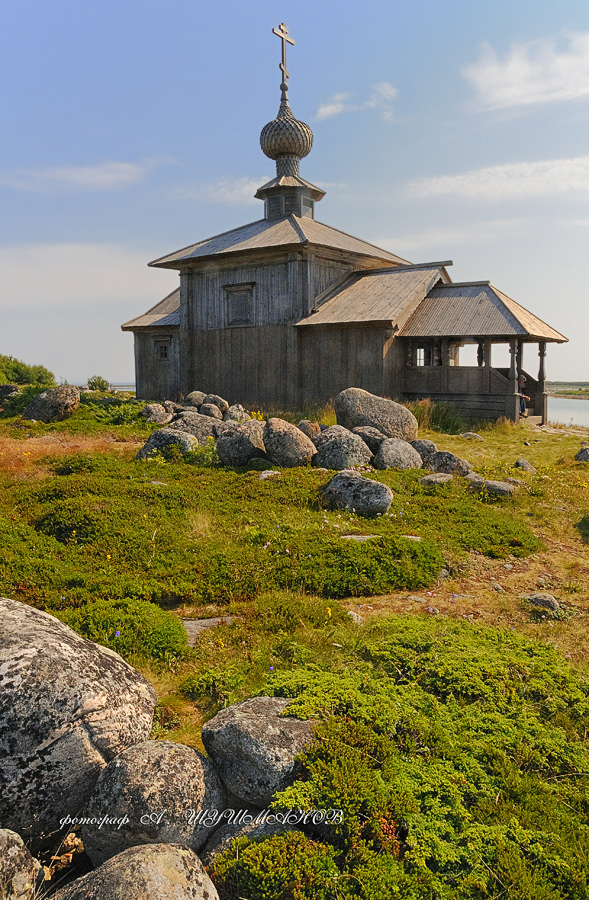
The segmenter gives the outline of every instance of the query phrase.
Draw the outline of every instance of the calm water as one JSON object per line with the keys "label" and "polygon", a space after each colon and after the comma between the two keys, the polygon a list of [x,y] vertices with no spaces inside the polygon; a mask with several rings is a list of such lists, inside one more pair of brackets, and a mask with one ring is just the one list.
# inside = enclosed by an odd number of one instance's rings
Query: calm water
{"label": "calm water", "polygon": [[572,399],[548,397],[548,417],[550,422],[556,422],[564,424],[570,424],[584,426],[589,426],[589,400],[583,399]]}

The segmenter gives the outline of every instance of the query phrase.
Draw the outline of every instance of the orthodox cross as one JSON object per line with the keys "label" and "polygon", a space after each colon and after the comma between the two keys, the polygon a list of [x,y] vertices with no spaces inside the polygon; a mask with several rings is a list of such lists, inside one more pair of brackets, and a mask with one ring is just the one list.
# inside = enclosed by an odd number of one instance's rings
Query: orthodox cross
{"label": "orthodox cross", "polygon": [[287,79],[290,77],[286,67],[286,46],[287,42],[293,46],[296,42],[290,37],[285,23],[283,23],[277,28],[273,28],[272,32],[282,40],[282,61],[279,67],[282,72],[283,82],[280,89],[284,92],[288,89]]}

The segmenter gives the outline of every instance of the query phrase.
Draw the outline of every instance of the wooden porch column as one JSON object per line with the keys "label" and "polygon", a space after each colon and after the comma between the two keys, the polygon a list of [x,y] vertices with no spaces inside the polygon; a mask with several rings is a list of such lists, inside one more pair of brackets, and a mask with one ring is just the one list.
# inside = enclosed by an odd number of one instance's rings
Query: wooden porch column
{"label": "wooden porch column", "polygon": [[477,365],[481,368],[484,364],[484,342],[481,340],[479,340],[477,350]]}
{"label": "wooden porch column", "polygon": [[523,373],[523,350],[524,344],[523,340],[519,339],[517,341],[517,371],[518,375]]}
{"label": "wooden porch column", "polygon": [[510,366],[508,392],[506,395],[506,417],[516,423],[519,423],[519,405],[520,399],[518,393],[518,388],[517,379],[518,375],[517,368],[517,344],[516,339],[510,339],[510,348],[511,362]]}
{"label": "wooden porch column", "polygon": [[483,341],[483,366],[490,368],[492,365],[492,340],[489,338],[485,338]]}
{"label": "wooden porch column", "polygon": [[545,382],[545,369],[546,341],[539,341],[539,367],[535,400],[535,406],[534,410],[535,414],[542,417],[542,424],[547,423],[547,409],[548,401]]}

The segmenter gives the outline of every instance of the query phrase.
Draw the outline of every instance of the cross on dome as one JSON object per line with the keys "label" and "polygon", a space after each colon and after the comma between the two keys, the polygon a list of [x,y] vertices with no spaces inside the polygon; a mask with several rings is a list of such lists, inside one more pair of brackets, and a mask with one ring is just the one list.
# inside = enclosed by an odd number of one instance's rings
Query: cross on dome
{"label": "cross on dome", "polygon": [[282,61],[279,65],[282,75],[281,92],[282,90],[283,95],[282,99],[286,99],[286,94],[288,90],[288,85],[287,80],[290,77],[286,67],[286,44],[288,43],[294,46],[296,42],[289,36],[289,33],[285,23],[281,23],[279,27],[272,29],[273,33],[281,39],[282,43]]}

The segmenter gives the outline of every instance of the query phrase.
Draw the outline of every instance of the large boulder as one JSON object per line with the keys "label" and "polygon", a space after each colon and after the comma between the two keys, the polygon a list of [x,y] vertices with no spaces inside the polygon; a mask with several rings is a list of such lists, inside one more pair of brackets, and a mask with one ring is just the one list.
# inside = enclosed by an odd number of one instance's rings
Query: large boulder
{"label": "large boulder", "polygon": [[424,468],[430,469],[435,455],[438,451],[436,444],[433,441],[425,439],[419,439],[410,442],[412,447],[420,454],[422,460],[422,464]]}
{"label": "large boulder", "polygon": [[360,388],[348,388],[336,396],[334,404],[337,422],[350,430],[358,426],[370,426],[377,429],[388,437],[400,438],[407,441],[416,440],[418,432],[418,422],[414,415],[405,407],[391,400],[374,395]]}
{"label": "large boulder", "polygon": [[220,900],[217,891],[196,854],[187,847],[159,843],[133,847],[106,862],[97,869],[58,891],[52,896],[52,900]]}
{"label": "large boulder", "polygon": [[383,441],[387,439],[387,436],[374,427],[368,426],[358,426],[353,429],[353,433],[359,435],[369,448],[373,454],[377,453]]}
{"label": "large boulder", "polygon": [[472,472],[472,467],[467,461],[458,457],[454,454],[448,451],[436,451],[427,466],[435,472],[462,476],[466,476]]}
{"label": "large boulder", "polygon": [[40,421],[46,423],[57,422],[69,418],[78,407],[80,402],[80,392],[78,387],[74,385],[61,385],[61,386],[49,389],[36,396],[27,406],[22,414],[22,419]]}
{"label": "large boulder", "polygon": [[251,417],[241,404],[232,404],[222,416],[224,422],[241,424],[251,419]]}
{"label": "large boulder", "polygon": [[150,732],[156,700],[152,686],[116,653],[78,635],[54,617],[14,600],[0,598],[0,823],[24,836],[47,837],[60,829],[60,820],[83,807],[105,765],[135,742],[146,740]]}
{"label": "large boulder", "polygon": [[226,786],[243,803],[261,807],[268,807],[275,793],[286,788],[293,780],[296,774],[295,759],[313,740],[313,727],[312,722],[281,716],[289,701],[283,698],[255,697],[223,709],[203,726],[202,738],[206,751],[212,759]]}
{"label": "large boulder", "polygon": [[[81,815],[82,819],[92,820],[82,826],[82,837],[85,850],[96,867],[132,846],[154,843],[179,843],[196,851],[210,838],[210,829],[198,822],[198,814],[204,809],[223,810],[225,802],[224,790],[210,761],[191,747],[167,741],[147,741],[128,748],[103,770]],[[105,816],[115,820],[112,825],[102,823]]]}
{"label": "large boulder", "polygon": [[201,415],[195,410],[184,410],[178,414],[178,417],[174,419],[170,425],[170,429],[186,432],[196,438],[199,444],[205,445],[209,437],[215,436],[215,427],[219,421],[209,416]]}
{"label": "large boulder", "polygon": [[9,829],[0,829],[0,898],[8,900],[30,900],[37,895],[36,889],[43,880],[40,864],[37,859],[33,858],[19,835]]}
{"label": "large boulder", "polygon": [[589,447],[584,447],[580,450],[579,450],[575,456],[575,461],[589,462]]}
{"label": "large boulder", "polygon": [[236,467],[245,466],[254,458],[267,459],[266,450],[263,439],[264,427],[262,423],[253,419],[225,431],[219,437],[217,443],[217,452],[219,459],[223,465]]}
{"label": "large boulder", "polygon": [[137,453],[136,459],[144,459],[156,453],[160,453],[173,446],[177,446],[183,454],[193,450],[198,446],[198,440],[190,433],[172,427],[164,428],[153,431],[144,445]]}
{"label": "large boulder", "polygon": [[343,509],[364,517],[372,517],[385,514],[390,507],[394,495],[388,486],[377,481],[366,478],[353,471],[342,471],[333,477],[323,489],[323,494],[326,501],[332,509]]}
{"label": "large boulder", "polygon": [[343,470],[351,467],[370,464],[372,457],[372,452],[360,436],[338,426],[335,426],[326,430],[316,437],[315,442],[317,452],[313,459],[313,464],[320,468]]}
{"label": "large boulder", "polygon": [[263,440],[269,457],[274,464],[287,468],[308,465],[316,452],[314,443],[297,427],[279,418],[269,418],[264,427]]}
{"label": "large boulder", "polygon": [[391,468],[402,469],[414,469],[422,467],[422,459],[419,453],[406,441],[396,438],[387,438],[381,445],[377,453],[374,458],[374,466],[378,469],[387,469]]}
{"label": "large boulder", "polygon": [[222,414],[226,412],[229,408],[229,403],[223,398],[218,395],[212,394],[208,394],[202,399],[202,404],[205,405],[211,404],[217,406],[221,413]]}
{"label": "large boulder", "polygon": [[167,411],[162,404],[156,403],[146,404],[141,414],[145,418],[148,423],[153,424],[166,425],[173,419],[173,413]]}

